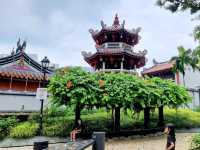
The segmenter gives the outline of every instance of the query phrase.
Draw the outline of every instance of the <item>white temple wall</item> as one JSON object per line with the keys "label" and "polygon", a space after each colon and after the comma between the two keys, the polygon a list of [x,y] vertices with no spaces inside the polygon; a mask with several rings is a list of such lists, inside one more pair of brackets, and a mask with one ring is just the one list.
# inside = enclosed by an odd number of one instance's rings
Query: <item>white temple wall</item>
{"label": "white temple wall", "polygon": [[[185,69],[185,86],[190,92],[193,99],[191,103],[189,105],[191,109],[192,107],[192,109],[196,107],[200,106],[200,98],[199,94],[200,82],[200,71],[196,70],[193,70],[191,66],[186,66]],[[184,85],[183,78],[183,76],[180,72],[179,75],[179,83],[183,85]]]}
{"label": "white temple wall", "polygon": [[[35,95],[17,94],[10,94],[0,93],[0,112],[26,112],[39,111],[41,106],[41,101],[37,99]],[[48,102],[48,100],[44,100],[44,107],[47,106]]]}

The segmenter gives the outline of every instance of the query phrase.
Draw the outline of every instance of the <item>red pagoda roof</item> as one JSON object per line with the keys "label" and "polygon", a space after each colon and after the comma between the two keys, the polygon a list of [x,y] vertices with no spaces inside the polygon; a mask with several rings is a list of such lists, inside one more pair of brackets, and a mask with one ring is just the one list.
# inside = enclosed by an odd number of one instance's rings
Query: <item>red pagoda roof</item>
{"label": "red pagoda roof", "polygon": [[131,51],[125,51],[123,48],[119,49],[121,48],[116,49],[112,49],[106,48],[108,49],[102,49],[104,50],[98,49],[97,48],[97,52],[92,54],[91,52],[86,53],[88,52],[83,51],[82,54],[83,55],[86,62],[90,64],[93,62],[95,61],[93,60],[97,60],[100,58],[98,57],[111,56],[126,56],[128,59],[137,61],[136,66],[138,68],[139,68],[145,65],[146,61],[145,56],[147,52],[146,50],[145,50],[141,52],[141,51],[138,53]]}
{"label": "red pagoda roof", "polygon": [[[125,24],[125,22],[124,20],[122,24],[119,23],[119,19],[117,13],[113,22],[112,26],[108,26],[102,21],[101,20],[101,25],[102,29],[100,31],[91,29],[89,31],[91,34],[93,38],[97,45],[100,45],[106,42],[123,42],[133,46],[137,44],[141,38],[138,33],[139,33],[141,29],[140,27],[136,29],[129,30],[124,28]],[[114,41],[111,41],[112,40]]]}
{"label": "red pagoda roof", "polygon": [[155,65],[151,67],[146,69],[140,73],[143,75],[151,75],[157,73],[168,71],[172,70],[173,66],[173,62],[167,61],[168,62],[157,63],[153,64]]}

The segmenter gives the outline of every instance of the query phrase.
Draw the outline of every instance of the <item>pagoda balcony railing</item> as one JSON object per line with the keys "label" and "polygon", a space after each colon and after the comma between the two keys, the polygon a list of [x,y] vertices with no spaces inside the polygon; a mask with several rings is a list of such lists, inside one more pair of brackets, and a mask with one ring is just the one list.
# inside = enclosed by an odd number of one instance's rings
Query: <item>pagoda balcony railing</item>
{"label": "pagoda balcony railing", "polygon": [[137,75],[138,73],[137,74],[136,70],[132,69],[131,70],[125,69],[99,69],[95,71],[98,72],[121,72],[133,74]]}
{"label": "pagoda balcony railing", "polygon": [[125,51],[132,51],[132,46],[129,45],[125,43],[121,42],[109,42],[105,43],[99,46],[100,45],[96,46],[96,48],[101,49],[123,49]]}

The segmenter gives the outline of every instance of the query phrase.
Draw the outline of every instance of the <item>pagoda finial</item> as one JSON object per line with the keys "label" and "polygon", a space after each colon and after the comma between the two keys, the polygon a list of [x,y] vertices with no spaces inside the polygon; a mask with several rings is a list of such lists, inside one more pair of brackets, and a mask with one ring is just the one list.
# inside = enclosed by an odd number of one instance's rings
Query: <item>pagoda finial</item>
{"label": "pagoda finial", "polygon": [[115,18],[113,24],[114,25],[119,25],[119,23],[118,14],[116,12]]}
{"label": "pagoda finial", "polygon": [[103,21],[102,19],[101,21],[101,25],[102,29],[104,29],[106,25]]}

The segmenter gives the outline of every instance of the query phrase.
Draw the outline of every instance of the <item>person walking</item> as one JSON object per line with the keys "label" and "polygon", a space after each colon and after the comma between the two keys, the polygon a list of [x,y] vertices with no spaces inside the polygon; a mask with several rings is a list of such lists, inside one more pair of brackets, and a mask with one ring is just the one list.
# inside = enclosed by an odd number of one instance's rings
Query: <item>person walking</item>
{"label": "person walking", "polygon": [[167,134],[167,139],[166,150],[175,150],[175,144],[176,140],[175,135],[175,126],[172,124],[166,124],[165,128],[164,133]]}

